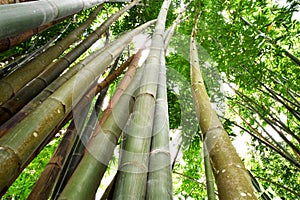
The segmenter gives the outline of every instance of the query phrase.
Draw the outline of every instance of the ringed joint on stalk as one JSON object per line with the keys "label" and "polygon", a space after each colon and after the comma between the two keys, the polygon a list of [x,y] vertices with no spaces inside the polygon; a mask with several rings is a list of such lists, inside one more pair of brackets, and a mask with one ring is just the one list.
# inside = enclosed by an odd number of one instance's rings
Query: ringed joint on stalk
{"label": "ringed joint on stalk", "polygon": [[124,162],[121,166],[120,164],[119,171],[121,171],[121,169],[129,165],[134,166],[140,169],[141,169],[141,173],[146,172],[148,171],[148,167],[147,167],[143,164],[142,164],[139,162],[131,161],[133,162]]}

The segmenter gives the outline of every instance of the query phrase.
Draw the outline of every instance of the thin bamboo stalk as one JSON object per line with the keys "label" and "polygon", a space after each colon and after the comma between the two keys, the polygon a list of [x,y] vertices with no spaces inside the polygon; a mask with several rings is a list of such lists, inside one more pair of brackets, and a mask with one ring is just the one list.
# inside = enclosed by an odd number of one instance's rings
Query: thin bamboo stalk
{"label": "thin bamboo stalk", "polygon": [[151,145],[151,149],[149,157],[149,170],[147,184],[147,188],[146,199],[173,199],[172,188],[172,176],[170,159],[169,138],[169,126],[168,107],[167,98],[166,77],[165,56],[163,52],[161,55],[161,63],[157,93],[153,129]]}
{"label": "thin bamboo stalk", "polygon": [[[46,50],[59,39],[68,28],[71,23],[71,21],[69,21],[69,23],[62,28],[63,29],[59,31],[59,34],[49,40],[47,43],[31,52],[27,54],[23,55],[19,58],[17,59],[13,62],[7,65],[2,69],[0,71],[0,79],[7,76],[23,66],[36,57]],[[27,50],[30,51],[32,50],[34,45]]]}
{"label": "thin bamboo stalk", "polygon": [[[97,190],[101,180],[106,170],[108,164],[112,156],[113,151],[120,136],[122,129],[125,125],[130,114],[132,110],[134,99],[133,93],[135,92],[139,85],[140,80],[142,75],[142,70],[138,70],[136,74],[116,104],[104,123],[96,128],[93,136],[87,146],[82,159],[60,196],[59,199],[89,199],[93,197]],[[85,183],[85,187],[80,186]]]}
{"label": "thin bamboo stalk", "polygon": [[164,51],[164,34],[166,17],[171,0],[165,0],[162,5],[158,18],[155,30],[153,34],[149,55],[145,64],[143,75],[137,96],[132,116],[130,119],[128,130],[126,130],[126,142],[121,153],[121,160],[119,166],[119,171],[116,186],[117,189],[114,193],[114,199],[130,199],[134,197],[138,199],[145,199],[146,195],[147,178],[148,168],[148,163],[151,141],[155,108],[155,102],[157,90],[157,86],[159,75],[159,69],[161,66],[161,55]]}
{"label": "thin bamboo stalk", "polygon": [[202,76],[200,71],[198,55],[196,44],[196,24],[195,22],[191,37],[190,48],[191,77],[193,92],[195,107],[198,120],[201,131],[204,136],[204,142],[206,143],[218,189],[218,195],[220,200],[235,199],[256,199],[250,178],[247,170],[246,170],[242,161],[238,155],[221,123],[211,105],[207,94]]}
{"label": "thin bamboo stalk", "polygon": [[[30,81],[46,68],[46,66],[50,64],[53,60],[60,55],[73,43],[78,40],[78,38],[97,16],[97,15],[101,9],[100,5],[91,16],[85,22],[72,32],[66,37],[55,45],[46,50],[46,51],[38,56],[33,60],[26,65],[16,71],[8,76],[0,80],[0,89],[1,93],[0,98],[0,105],[2,105],[27,83]],[[31,11],[34,8],[30,8]]]}
{"label": "thin bamboo stalk", "polygon": [[14,114],[33,98],[49,84],[55,79],[73,62],[83,53],[96,41],[104,34],[106,29],[119,17],[125,12],[132,7],[137,4],[139,0],[135,0],[130,4],[120,10],[120,11],[113,15],[107,20],[95,31],[91,34],[80,44],[71,51],[64,57],[60,59],[56,62],[54,64],[50,64],[41,74],[21,89],[9,100],[1,106],[0,113],[0,125],[4,123],[5,121],[9,119],[8,116],[12,116]]}
{"label": "thin bamboo stalk", "polygon": [[144,30],[155,21],[150,21],[117,39],[114,43],[115,45],[110,46],[108,49],[89,63],[75,76],[70,79],[41,104],[37,109],[30,114],[21,122],[9,132],[0,138],[0,190],[4,187],[11,177],[15,175],[20,167],[22,167],[30,155],[34,152],[35,148],[41,144],[52,130],[65,118],[72,109],[74,104],[76,105],[86,90],[105,68],[126,46],[136,34],[138,34]]}
{"label": "thin bamboo stalk", "polygon": [[207,148],[204,142],[203,143],[204,161],[204,165],[206,181],[206,187],[208,200],[216,200],[215,189],[215,185],[212,168],[210,163],[209,154],[207,151]]}

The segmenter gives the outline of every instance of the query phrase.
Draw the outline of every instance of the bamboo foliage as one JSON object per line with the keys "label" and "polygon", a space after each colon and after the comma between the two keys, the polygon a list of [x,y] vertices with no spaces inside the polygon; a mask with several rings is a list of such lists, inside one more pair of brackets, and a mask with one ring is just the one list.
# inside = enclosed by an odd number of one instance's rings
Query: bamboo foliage
{"label": "bamboo foliage", "polygon": [[100,5],[90,17],[89,19],[85,21],[82,25],[73,31],[66,37],[55,45],[46,50],[46,51],[38,56],[33,60],[24,66],[8,76],[0,80],[0,90],[2,94],[0,97],[0,105],[4,104],[8,100],[27,83],[30,81],[46,68],[46,66],[51,63],[54,59],[60,55],[73,43],[78,40],[78,38],[84,31],[92,22],[96,17],[98,13],[101,9]]}
{"label": "bamboo foliage", "polygon": [[143,70],[143,74],[134,106],[134,109],[130,119],[128,129],[126,129],[126,141],[121,154],[121,160],[119,166],[119,172],[117,178],[116,187],[117,189],[114,193],[114,199],[129,199],[133,197],[140,199],[144,199],[146,196],[146,191],[148,167],[148,162],[154,116],[155,106],[155,101],[157,89],[157,85],[159,76],[159,69],[161,66],[161,55],[164,50],[164,43],[163,36],[164,34],[166,17],[171,0],[164,1],[159,14],[158,19],[152,39],[149,55],[147,59]]}
{"label": "bamboo foliage", "polygon": [[[57,0],[53,1],[42,0],[40,1],[27,2],[20,4],[9,4],[0,6],[0,25],[1,29],[0,34],[0,39],[14,35],[16,35],[47,23],[79,12],[105,2],[104,0],[69,0],[61,1]],[[15,19],[15,13],[18,13],[18,20]],[[32,12],[33,9],[36,12]]]}
{"label": "bamboo foliage", "polygon": [[223,200],[232,199],[257,199],[254,193],[250,177],[247,170],[245,168],[243,163],[238,155],[221,123],[211,105],[207,94],[202,76],[200,70],[198,55],[196,44],[196,27],[197,23],[195,23],[192,33],[190,45],[190,63],[191,77],[193,92],[195,107],[198,120],[201,131],[204,136],[204,141],[208,151],[217,185],[219,199]]}
{"label": "bamboo foliage", "polygon": [[1,106],[0,113],[0,125],[8,119],[8,117],[14,114],[30,100],[34,97],[43,89],[62,73],[63,71],[83,53],[96,41],[100,38],[108,27],[119,17],[125,12],[139,2],[136,0],[130,4],[120,10],[120,11],[113,15],[100,26],[97,30],[92,33],[81,43],[77,46],[65,56],[54,63],[50,64],[43,72],[15,94],[14,97],[9,100],[3,105]]}
{"label": "bamboo foliage", "polygon": [[104,69],[122,50],[132,39],[137,34],[141,32],[155,21],[151,21],[143,25],[124,35],[114,42],[115,45],[111,45],[108,49],[89,63],[74,76],[63,85],[48,98],[36,109],[10,131],[0,138],[0,189],[4,188],[11,177],[18,173],[19,169],[23,167],[27,160],[34,151],[36,147],[40,145],[51,131],[63,120],[72,109],[73,105],[76,105],[84,93],[84,92],[90,85],[101,73]]}

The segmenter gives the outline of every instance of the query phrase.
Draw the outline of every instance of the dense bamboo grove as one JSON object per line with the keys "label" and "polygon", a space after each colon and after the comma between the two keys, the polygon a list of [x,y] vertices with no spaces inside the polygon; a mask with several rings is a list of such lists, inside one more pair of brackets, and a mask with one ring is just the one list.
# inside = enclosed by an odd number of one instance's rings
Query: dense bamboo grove
{"label": "dense bamboo grove", "polygon": [[[290,36],[280,35],[274,24],[268,25],[266,33],[262,26],[257,26],[255,20],[243,11],[244,2],[235,10],[235,2],[216,2],[192,0],[179,2],[170,0],[153,1],[143,0],[104,1],[100,0],[32,1],[0,1],[0,53],[4,67],[0,84],[0,196],[4,198],[55,199],[180,199],[186,198],[215,200],[287,198],[292,194],[295,200],[300,196],[295,187],[300,181],[297,170],[300,166],[299,129],[299,97],[296,74],[299,63],[299,52],[288,47],[300,41],[291,36],[296,35],[294,28]],[[10,190],[35,161],[54,141],[58,144],[39,178],[35,180],[26,196],[18,197]],[[247,142],[253,152],[250,159],[240,157],[232,142],[238,133],[233,127],[251,136]],[[25,46],[45,36],[38,36],[47,29],[58,37],[53,41],[31,49],[42,49],[36,56]],[[263,174],[264,166],[276,163],[283,171],[294,175],[288,178],[275,174],[276,179]],[[67,26],[68,34],[61,34],[59,29],[52,29],[54,24],[64,24],[66,17],[80,20],[76,28]],[[228,105],[223,115],[213,109],[216,102],[225,96]],[[27,52],[20,59],[16,58],[17,68],[10,67],[9,60],[16,56],[13,52]],[[227,84],[233,94],[215,92],[221,84]],[[117,171],[107,188],[102,189],[115,165]],[[208,71],[215,65],[222,74],[222,80]],[[246,41],[255,42],[261,40],[258,45],[243,45]],[[285,37],[293,41],[288,45],[280,40]],[[246,1],[246,6],[252,9],[255,2]],[[83,13],[89,8],[94,11],[89,15]],[[291,10],[296,8],[292,0],[289,5]],[[197,121],[199,129],[193,127],[193,120]],[[290,188],[286,186],[289,178],[293,184]],[[105,191],[103,196],[99,197],[99,188]],[[213,58],[209,57],[204,47],[209,50]],[[194,105],[186,99],[193,97]],[[267,161],[254,161],[265,157]],[[216,16],[220,17],[221,22],[216,22]],[[174,69],[181,74],[174,76]],[[290,24],[291,29],[298,25]],[[140,36],[148,38],[141,41]],[[215,22],[217,28],[211,28]],[[276,193],[272,188],[276,184]],[[173,133],[179,131],[178,137]],[[239,50],[239,45],[245,46]]]}

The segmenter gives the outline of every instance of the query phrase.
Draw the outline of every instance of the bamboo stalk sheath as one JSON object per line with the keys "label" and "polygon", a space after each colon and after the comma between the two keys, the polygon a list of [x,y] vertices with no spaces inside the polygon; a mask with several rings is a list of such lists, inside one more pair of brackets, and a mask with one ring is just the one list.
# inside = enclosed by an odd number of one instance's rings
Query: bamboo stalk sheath
{"label": "bamboo stalk sheath", "polygon": [[218,195],[220,200],[253,200],[257,199],[254,192],[250,177],[247,170],[246,170],[242,161],[238,155],[229,138],[211,105],[209,99],[200,70],[198,55],[195,36],[196,30],[195,30],[197,22],[195,23],[191,38],[190,47],[191,77],[193,92],[195,107],[198,120],[201,131],[204,136],[204,141],[208,151],[217,185],[218,189]]}
{"label": "bamboo stalk sheath", "polygon": [[143,31],[150,25],[156,21],[151,21],[122,36],[113,43],[116,45],[111,45],[106,51],[89,63],[75,76],[69,80],[48,98],[34,111],[9,132],[0,138],[0,190],[2,190],[9,181],[11,177],[15,175],[34,151],[36,147],[40,145],[47,137],[48,134],[60,123],[76,104],[90,85],[101,73],[104,69],[122,50],[132,39],[135,35]]}

